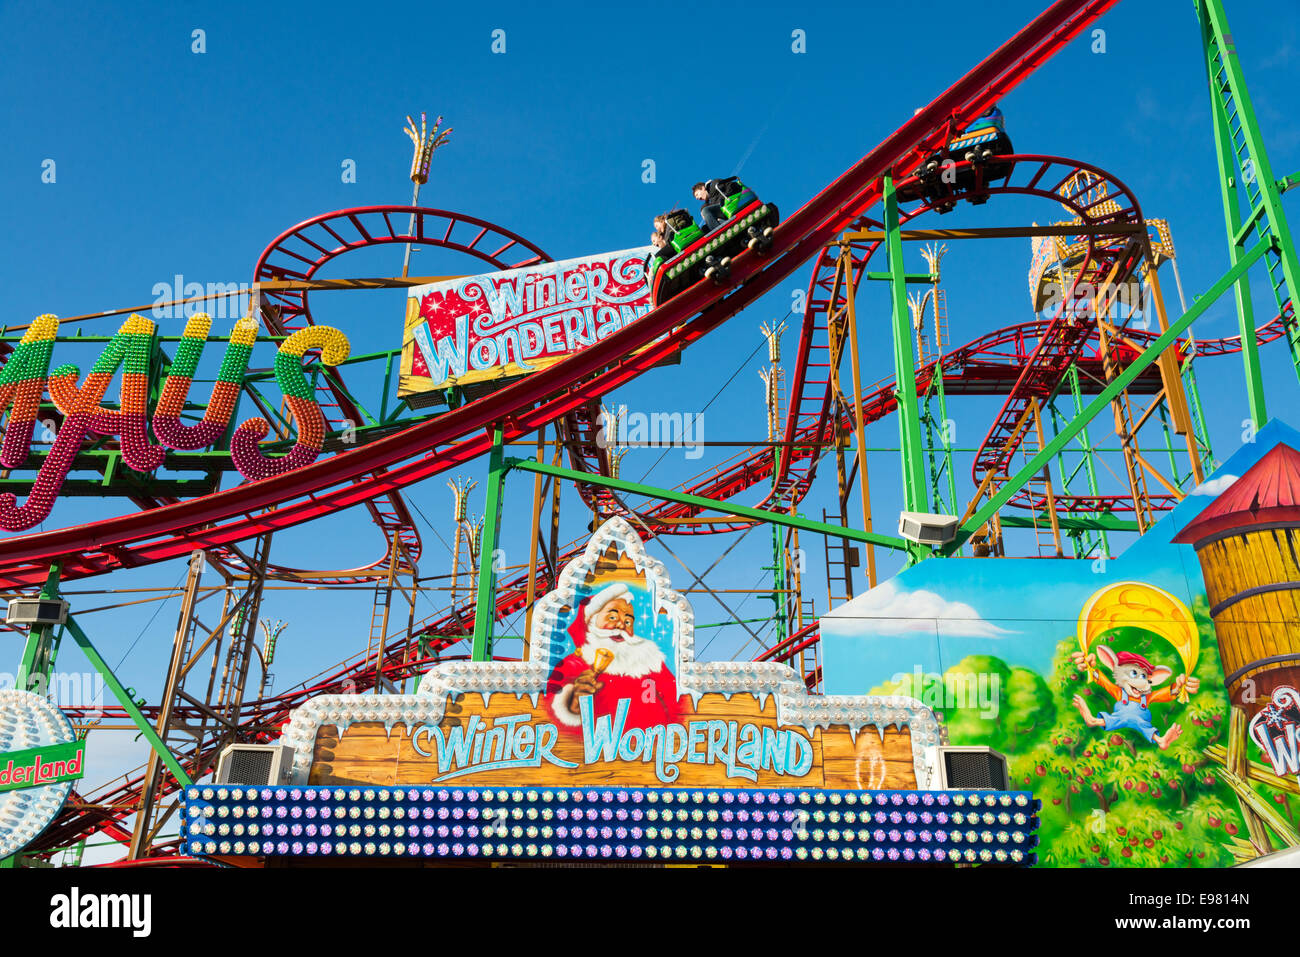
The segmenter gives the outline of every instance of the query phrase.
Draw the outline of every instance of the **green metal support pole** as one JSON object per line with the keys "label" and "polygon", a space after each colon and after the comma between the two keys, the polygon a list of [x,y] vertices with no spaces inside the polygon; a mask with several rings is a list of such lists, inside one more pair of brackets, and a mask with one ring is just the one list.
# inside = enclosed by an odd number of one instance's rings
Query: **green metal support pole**
{"label": "green metal support pole", "polygon": [[877,545],[902,551],[910,544],[903,539],[807,519],[801,516],[763,510],[627,481],[542,463],[532,459],[509,458],[504,461],[505,468],[547,474],[568,480],[601,486],[631,494],[680,503],[739,517],[749,518],[824,535]]}
{"label": "green metal support pole", "polygon": [[[1214,66],[1213,33],[1203,2],[1197,9],[1202,29],[1203,51],[1206,59],[1207,81],[1210,88],[1212,121],[1230,258],[1235,266],[1244,249],[1234,238],[1239,229],[1241,217],[1237,186],[1238,167],[1232,151],[1231,138],[1222,103],[1213,79]],[[1266,402],[1255,330],[1254,310],[1248,279],[1244,276],[1234,289],[1241,340],[1249,410],[1256,429],[1261,428],[1267,419]]]}
{"label": "green metal support pole", "polygon": [[1090,421],[1124,390],[1169,347],[1252,266],[1271,248],[1271,243],[1260,241],[1226,273],[1176,321],[1099,393],[1093,399],[1083,411],[1069,422],[959,528],[955,539],[940,551],[947,556],[953,553],[1035,475]]}
{"label": "green metal support pole", "polygon": [[[56,633],[54,625],[38,625],[31,628],[20,661],[14,687],[44,696],[48,693],[48,681],[62,631]],[[39,597],[43,600],[57,600],[59,596],[60,563],[52,563]],[[0,870],[19,868],[21,857],[20,852],[0,860]]]}
{"label": "green metal support pole", "polygon": [[503,485],[507,468],[503,463],[504,448],[502,431],[496,428],[493,435],[493,445],[489,460],[489,475],[487,484],[484,521],[481,536],[475,615],[471,657],[472,661],[491,661],[493,653],[493,635],[495,619],[495,569],[498,544]]}
{"label": "green metal support pole", "polygon": [[[786,572],[784,543],[781,531],[775,524],[771,529],[773,563],[772,567],[773,577],[773,594],[776,637],[777,644],[787,638],[788,610],[788,600],[785,592],[787,579]],[[773,450],[773,460],[779,456],[779,450]],[[776,472],[774,463],[774,481]]]}
{"label": "green metal support pole", "polygon": [[184,786],[189,786],[194,782],[166,747],[162,740],[85,633],[70,613],[65,624],[68,631],[87,658],[102,676],[133,722],[173,776]]}
{"label": "green metal support pole", "polygon": [[[906,276],[897,197],[892,178],[887,175],[883,179],[884,220],[888,266],[891,274],[892,324],[896,392],[903,470],[904,509],[910,511],[929,511],[925,480],[924,461],[911,322],[907,297]],[[909,564],[929,553],[924,547],[909,543]]]}
{"label": "green metal support pole", "polygon": [[[936,348],[936,362],[935,389],[939,404],[940,426],[940,436],[943,449],[943,465],[940,469],[941,474],[946,470],[949,497],[948,501],[950,509],[957,510],[957,493],[952,451],[952,443],[953,437],[950,433],[942,366],[942,348]],[[936,322],[936,340],[938,337],[938,327]]]}
{"label": "green metal support pole", "polygon": [[[1200,24],[1213,116],[1226,225],[1232,258],[1239,258],[1248,238],[1254,233],[1262,243],[1275,236],[1277,242],[1266,262],[1274,299],[1279,309],[1294,295],[1300,275],[1300,262],[1281,202],[1281,192],[1270,163],[1221,0],[1198,0],[1196,9]],[[1266,419],[1262,381],[1248,286],[1243,280],[1238,290],[1237,301],[1252,418],[1258,429]],[[1294,320],[1285,329],[1296,371],[1300,377],[1300,330]],[[1238,198],[1244,193],[1248,213],[1243,219]]]}
{"label": "green metal support pole", "polygon": [[[32,690],[44,695],[57,647],[58,639],[53,625],[37,625],[30,629],[15,681],[15,688],[22,690]],[[61,566],[57,561],[50,566],[45,583],[39,596],[42,600],[51,601],[59,599],[59,585]]]}
{"label": "green metal support pole", "polygon": [[1195,357],[1188,357],[1183,366],[1184,374],[1185,390],[1188,396],[1195,425],[1194,434],[1203,452],[1203,460],[1206,473],[1214,471],[1217,467],[1201,401],[1194,368]]}
{"label": "green metal support pole", "polygon": [[[1097,497],[1100,493],[1095,464],[1095,454],[1097,450],[1092,446],[1086,424],[1079,429],[1080,445],[1084,452],[1083,461],[1090,496]],[[1069,372],[1070,383],[1075,415],[1077,416],[1082,413],[1084,406],[1077,364],[1071,364]],[[1111,553],[1108,537],[1103,529],[1099,535],[1102,552],[1102,557],[1111,558]],[[1058,424],[1054,423],[1054,431],[1060,432]]]}
{"label": "green metal support pole", "polygon": [[[1062,530],[1073,533],[1116,531],[1138,532],[1137,522],[1119,518],[1110,513],[1102,513],[1094,516],[1058,516],[1058,522]],[[1035,523],[1032,517],[1021,515],[1010,515],[1001,517],[1000,522],[1004,527],[1019,528],[1033,528]]]}

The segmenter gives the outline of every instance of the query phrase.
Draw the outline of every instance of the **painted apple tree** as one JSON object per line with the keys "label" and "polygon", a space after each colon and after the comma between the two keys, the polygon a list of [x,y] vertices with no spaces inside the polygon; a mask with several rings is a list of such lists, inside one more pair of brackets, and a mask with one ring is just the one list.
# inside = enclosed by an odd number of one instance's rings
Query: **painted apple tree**
{"label": "painted apple tree", "polygon": [[[935,681],[923,679],[923,687],[914,689],[915,675],[903,675],[872,693],[914,695],[941,713],[953,744],[986,744],[1008,755],[1013,787],[1031,790],[1042,802],[1039,856],[1043,864],[1057,866],[1225,866],[1234,862],[1226,843],[1245,830],[1235,795],[1220,779],[1217,764],[1205,753],[1208,747],[1226,744],[1228,710],[1216,640],[1203,598],[1194,605],[1201,651],[1193,672],[1201,681],[1200,691],[1185,702],[1153,705],[1154,724],[1161,733],[1176,721],[1183,732],[1164,752],[1131,729],[1112,731],[1088,727],[1071,700],[1080,694],[1094,714],[1113,709],[1113,698],[1076,669],[1071,656],[1079,647],[1073,635],[1057,643],[1049,677],[986,655],[967,656],[944,673],[943,684],[950,690],[969,686],[972,675],[986,675],[986,687],[998,692],[973,701],[947,694],[940,707]],[[1182,664],[1165,640],[1134,627],[1110,631],[1103,640],[1117,652],[1132,651],[1181,673]]]}

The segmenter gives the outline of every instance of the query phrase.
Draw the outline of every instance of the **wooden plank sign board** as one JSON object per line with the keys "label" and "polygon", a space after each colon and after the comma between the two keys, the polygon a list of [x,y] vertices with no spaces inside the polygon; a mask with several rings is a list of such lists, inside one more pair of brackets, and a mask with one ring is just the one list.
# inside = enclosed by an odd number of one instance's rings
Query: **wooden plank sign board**
{"label": "wooden plank sign board", "polygon": [[529,700],[496,694],[487,705],[479,694],[448,695],[436,733],[430,725],[388,728],[378,721],[352,724],[341,737],[335,725],[322,726],[316,736],[309,781],[313,785],[337,784],[416,785],[450,782],[468,785],[625,786],[800,787],[847,789],[908,789],[917,787],[910,732],[890,726],[882,738],[874,725],[852,735],[846,725],[812,729],[781,727],[773,698],[760,708],[754,695],[705,694],[674,728],[613,737],[613,725],[595,741],[560,730],[544,705],[531,706]]}
{"label": "wooden plank sign board", "polygon": [[313,784],[454,785],[793,787],[863,790],[928,788],[925,749],[940,744],[940,727],[932,710],[911,697],[811,696],[795,671],[781,662],[695,662],[693,615],[688,601],[672,589],[663,564],[647,555],[639,536],[622,518],[611,518],[595,532],[584,553],[565,567],[556,588],[536,604],[528,661],[449,662],[431,667],[414,695],[337,695],[314,698],[294,713],[283,740],[295,749],[294,781]]}

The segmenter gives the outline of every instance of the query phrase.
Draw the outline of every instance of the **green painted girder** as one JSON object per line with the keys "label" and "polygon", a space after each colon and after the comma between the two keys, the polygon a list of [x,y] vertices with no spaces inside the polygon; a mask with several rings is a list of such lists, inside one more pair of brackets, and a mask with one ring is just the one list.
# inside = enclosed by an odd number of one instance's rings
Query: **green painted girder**
{"label": "green painted girder", "polygon": [[[929,273],[904,273],[903,279],[905,283],[930,285],[934,283],[936,277]],[[867,280],[891,282],[896,278],[892,272],[871,271],[864,274]]]}
{"label": "green painted girder", "polygon": [[496,574],[495,569],[504,481],[510,465],[504,464],[503,432],[499,428],[494,430],[493,445],[489,458],[489,475],[487,484],[483,527],[481,535],[474,627],[471,655],[472,661],[491,661],[493,652],[493,632],[496,614],[495,590]]}
{"label": "green painted girder", "polygon": [[[1300,276],[1300,264],[1281,200],[1281,191],[1273,173],[1221,0],[1197,0],[1196,11],[1201,26],[1203,51],[1209,87],[1220,182],[1230,254],[1236,262],[1252,232],[1257,232],[1260,242],[1276,240],[1267,264],[1271,290],[1279,309],[1295,294]],[[1257,428],[1267,419],[1264,385],[1254,330],[1255,324],[1248,283],[1244,278],[1235,291],[1251,416]],[[1294,323],[1285,330],[1296,371],[1300,377],[1300,331]],[[1240,193],[1244,193],[1249,212],[1242,216]]]}
{"label": "green painted girder", "polygon": [[[916,359],[913,346],[913,331],[906,289],[906,275],[898,203],[893,178],[887,175],[882,178],[885,243],[890,278],[891,308],[891,322],[895,370],[895,392],[903,473],[904,510],[926,512],[931,511],[925,476],[925,457],[921,435],[919,402],[916,384]],[[907,543],[908,563],[913,563],[929,554],[929,550],[915,543]]]}
{"label": "green painted girder", "polygon": [[[1133,520],[1122,519],[1110,513],[1103,513],[1092,516],[1072,516],[1058,515],[1058,523],[1062,530],[1069,532],[1098,531],[1128,531],[1135,532],[1139,530],[1137,522]],[[1004,527],[1021,528],[1035,527],[1036,523],[1031,517],[1021,515],[1001,516],[1000,522]]]}
{"label": "green painted girder", "polygon": [[66,628],[87,658],[104,678],[106,683],[133,722],[140,730],[141,734],[159,756],[163,763],[182,786],[189,786],[194,782],[171,753],[130,695],[71,614],[67,616]]}
{"label": "green painted girder", "polygon": [[542,463],[532,459],[508,458],[504,463],[506,470],[514,469],[545,474],[565,479],[604,487],[627,493],[694,506],[703,509],[821,534],[905,551],[911,543],[896,537],[814,521],[800,516],[747,507],[704,497]]}

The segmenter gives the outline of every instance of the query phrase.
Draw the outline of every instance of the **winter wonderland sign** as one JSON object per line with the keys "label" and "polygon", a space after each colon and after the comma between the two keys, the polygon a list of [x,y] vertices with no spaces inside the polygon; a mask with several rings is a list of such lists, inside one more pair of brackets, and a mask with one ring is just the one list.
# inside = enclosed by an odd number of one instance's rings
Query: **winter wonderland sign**
{"label": "winter wonderland sign", "polygon": [[646,555],[642,541],[625,521],[614,517],[597,530],[583,553],[564,569],[557,588],[537,603],[527,662],[453,662],[435,666],[424,676],[417,694],[405,696],[321,696],[296,711],[284,739],[295,748],[295,781],[313,784],[586,785],[847,788],[916,788],[924,773],[924,748],[939,744],[939,726],[933,711],[905,697],[811,696],[792,669],[778,662],[695,662],[693,612],[687,600],[672,589],[662,563]]}
{"label": "winter wonderland sign", "polygon": [[1273,690],[1270,703],[1252,718],[1247,731],[1267,758],[1274,771],[1279,777],[1294,776],[1300,784],[1300,692],[1288,686],[1281,686]]}
{"label": "winter wonderland sign", "polygon": [[649,247],[644,247],[411,287],[408,294],[399,396],[419,406],[421,395],[454,386],[529,373],[589,346],[634,321],[650,310],[650,292],[644,272]]}
{"label": "winter wonderland sign", "polygon": [[64,805],[72,786],[72,780],[82,776],[84,765],[84,741],[77,740],[69,721],[55,705],[45,698],[26,690],[0,689],[0,860],[19,851],[44,831]]}

